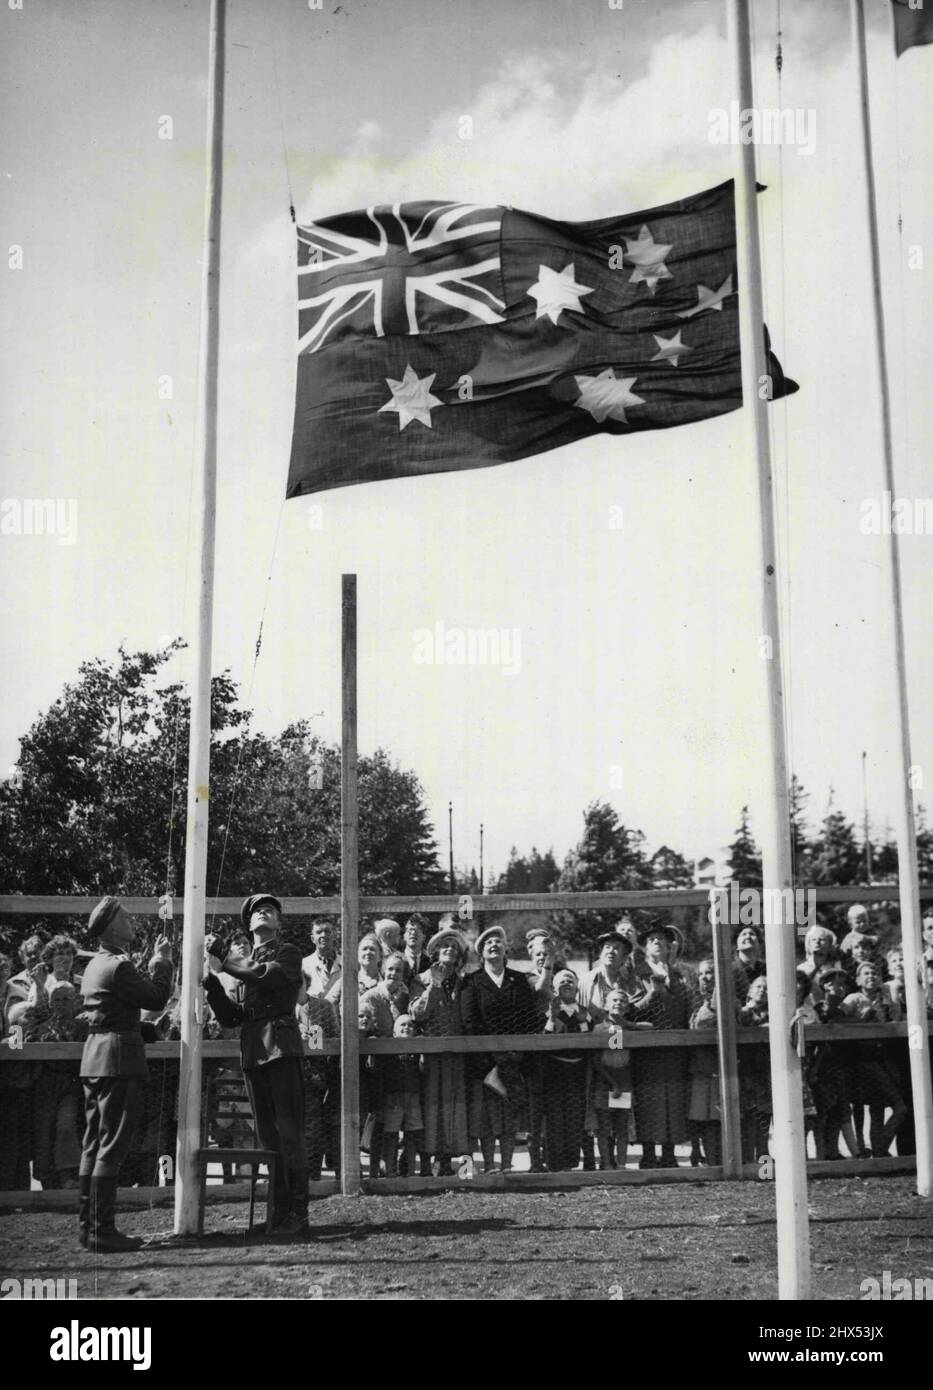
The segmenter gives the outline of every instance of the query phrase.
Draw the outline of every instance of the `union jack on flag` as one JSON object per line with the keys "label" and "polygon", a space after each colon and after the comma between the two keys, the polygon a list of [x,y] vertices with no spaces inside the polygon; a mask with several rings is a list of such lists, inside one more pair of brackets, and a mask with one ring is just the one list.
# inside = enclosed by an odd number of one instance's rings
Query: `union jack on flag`
{"label": "union jack on flag", "polygon": [[299,227],[299,352],[314,352],[349,335],[417,334],[446,331],[469,324],[501,322],[504,316],[499,239],[504,209],[461,203],[419,202],[373,207]]}
{"label": "union jack on flag", "polygon": [[[365,481],[481,467],[536,455],[597,433],[623,434],[689,424],[737,409],[742,403],[733,185],[729,182],[677,202],[632,214],[587,222],[562,222],[511,208],[440,200],[375,206],[298,226],[298,353],[295,416],[287,494],[291,497]],[[796,390],[772,355],[768,390],[773,399]]]}

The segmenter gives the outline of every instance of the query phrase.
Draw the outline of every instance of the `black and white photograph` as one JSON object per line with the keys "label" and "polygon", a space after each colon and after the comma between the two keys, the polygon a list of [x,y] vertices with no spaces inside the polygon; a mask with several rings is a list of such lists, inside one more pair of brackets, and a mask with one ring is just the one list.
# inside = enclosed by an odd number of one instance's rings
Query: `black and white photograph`
{"label": "black and white photograph", "polygon": [[[933,4],[898,0],[0,0],[3,362],[0,381],[0,1298],[31,1306],[33,1366],[107,1362],[167,1374],[206,1303],[260,1303],[286,1340],[295,1305],[373,1301],[636,1302],[643,1332],[724,1333],[720,1369],[772,1362],[897,1369],[926,1322],[889,1304],[933,1302],[933,643],[932,391]],[[193,1339],[188,1370],[200,1375],[217,1349]]]}

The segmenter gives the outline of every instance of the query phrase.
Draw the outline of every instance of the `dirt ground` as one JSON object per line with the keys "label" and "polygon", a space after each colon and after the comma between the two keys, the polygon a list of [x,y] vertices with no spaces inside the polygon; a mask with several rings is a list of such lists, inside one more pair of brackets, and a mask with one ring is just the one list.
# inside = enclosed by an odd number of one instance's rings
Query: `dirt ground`
{"label": "dirt ground", "polygon": [[[171,1207],[127,1211],[120,1220],[124,1229],[153,1238],[153,1244],[136,1253],[101,1258],[77,1250],[75,1217],[59,1211],[0,1211],[0,1272],[5,1277],[76,1278],[79,1298],[130,1299],[188,1298],[484,1299],[596,1299],[757,1300],[777,1297],[774,1189],[769,1183],[719,1183],[619,1188],[592,1187],[571,1192],[486,1192],[457,1190],[440,1194],[321,1199],[311,1204],[312,1239],[303,1244],[279,1244],[260,1237],[245,1242],[246,1206],[238,1201],[208,1206],[204,1239],[182,1244],[170,1242]],[[933,1277],[933,1205],[916,1197],[910,1177],[821,1180],[810,1185],[813,1298],[857,1301],[861,1281],[868,1276]]]}

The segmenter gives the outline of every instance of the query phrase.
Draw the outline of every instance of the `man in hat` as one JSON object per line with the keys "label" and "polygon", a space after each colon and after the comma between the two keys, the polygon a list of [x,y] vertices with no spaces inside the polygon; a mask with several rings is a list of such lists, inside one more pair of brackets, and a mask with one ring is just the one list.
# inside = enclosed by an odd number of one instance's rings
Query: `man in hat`
{"label": "man in hat", "polygon": [[81,1245],[98,1254],[138,1249],[142,1240],[121,1234],[115,1226],[118,1173],[132,1146],[139,1116],[140,1083],[149,1077],[140,1021],[142,1009],[164,1009],[172,992],[173,970],[170,939],[159,937],[146,976],[136,969],[127,953],[136,935],[135,925],[117,897],[104,896],[89,915],[89,931],[98,937],[99,949],[86,966],[81,983],[84,1008],[90,1026],[80,1067],[85,1103],[85,1127],[79,1171],[79,1226]]}
{"label": "man in hat", "polygon": [[[303,1052],[295,1006],[302,986],[302,961],[299,947],[281,942],[281,903],[271,894],[253,894],[241,906],[241,920],[253,936],[252,954],[227,953],[217,937],[209,937],[206,943],[209,973],[205,982],[208,1001],[223,1027],[241,1026],[241,1063],[254,1117],[259,1146],[276,1153],[274,1206],[268,1226],[273,1234],[298,1237],[307,1234],[308,1174],[305,1135],[305,1097],[302,1062]],[[232,990],[225,990],[218,977],[222,972],[236,981]]]}

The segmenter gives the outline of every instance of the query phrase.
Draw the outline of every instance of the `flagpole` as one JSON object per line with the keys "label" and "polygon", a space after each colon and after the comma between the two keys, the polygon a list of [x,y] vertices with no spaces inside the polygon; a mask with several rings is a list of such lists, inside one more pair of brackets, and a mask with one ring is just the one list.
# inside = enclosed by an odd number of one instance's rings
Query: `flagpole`
{"label": "flagpole", "polygon": [[189,1235],[197,1232],[199,1212],[198,1151],[201,1143],[202,1023],[201,985],[205,920],[211,718],[211,669],[215,540],[221,206],[223,159],[225,0],[211,0],[207,126],[207,154],[198,391],[197,450],[201,463],[198,527],[199,549],[199,594],[197,632],[191,698],[184,896],[181,1013],[181,1058],[175,1188],[175,1234]]}
{"label": "flagpole", "polygon": [[[774,483],[767,412],[769,366],[764,346],[763,304],[754,143],[737,145],[736,172],[736,215],[743,408],[741,419],[752,439],[757,463],[759,504],[758,559],[760,570],[761,632],[768,641],[763,660],[768,699],[767,752],[763,768],[763,812],[762,853],[773,1114],[773,1134],[779,1295],[780,1299],[808,1299],[810,1278],[805,1136],[800,1061],[790,1039],[790,1023],[796,1007],[795,923],[783,923],[783,911],[770,912],[770,903],[792,899],[792,893],[775,897],[773,890],[793,889],[787,761],[776,556]],[[753,109],[753,89],[749,0],[726,0],[735,89],[741,111]]]}
{"label": "flagpole", "polygon": [[[922,956],[918,861],[911,777],[912,764],[900,560],[897,537],[890,526],[885,551],[892,602],[891,655],[897,682],[897,734],[900,750],[900,789],[895,808],[895,828],[898,851],[898,885],[905,978],[904,989],[908,1029],[910,1070],[916,1140],[917,1192],[927,1198],[933,1193],[933,1100],[925,1002],[920,972]],[[880,394],[883,453],[883,486],[893,500],[896,496],[889,374],[882,293],[881,262],[868,81],[867,49],[863,0],[850,0],[850,11],[858,59],[863,152],[871,254],[872,300]]]}
{"label": "flagpole", "polygon": [[[341,659],[342,681],[341,764],[341,997],[340,1024],[341,1112],[341,1193],[346,1197],[360,1194],[360,1097],[358,991],[359,879],[357,672],[357,574],[343,574],[342,579]],[[378,1176],[380,1156],[371,1145],[369,1178]]]}

